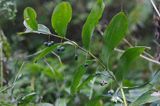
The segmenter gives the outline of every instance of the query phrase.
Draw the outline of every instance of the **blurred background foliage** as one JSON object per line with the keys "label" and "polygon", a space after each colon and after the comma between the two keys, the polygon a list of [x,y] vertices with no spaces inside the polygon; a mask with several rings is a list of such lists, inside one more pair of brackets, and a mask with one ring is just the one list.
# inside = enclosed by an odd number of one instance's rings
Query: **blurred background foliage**
{"label": "blurred background foliage", "polygon": [[[75,71],[80,64],[85,64],[85,56],[82,51],[78,50],[73,47],[69,46],[65,46],[65,51],[62,53],[58,53],[62,60],[63,65],[59,61],[55,55],[51,54],[46,57],[37,63],[33,63],[34,56],[32,54],[44,47],[43,42],[48,41],[48,36],[32,34],[28,34],[27,36],[21,36],[16,33],[26,30],[24,29],[23,22],[23,12],[24,8],[29,6],[34,8],[37,11],[39,23],[43,24],[47,26],[51,29],[51,15],[54,8],[57,4],[64,0],[0,0],[0,33],[1,37],[0,41],[4,43],[4,58],[7,58],[4,62],[4,75],[5,81],[4,87],[0,89],[0,106],[12,106],[18,104],[21,106],[31,106],[35,104],[39,106],[53,106],[50,104],[54,104],[56,106],[66,106],[67,103],[70,106],[104,106],[102,105],[109,106],[115,105],[114,101],[118,101],[117,104],[120,102],[120,98],[118,99],[107,91],[111,91],[116,92],[114,85],[107,74],[93,62],[89,62],[86,74],[84,75],[83,80],[87,78],[91,74],[96,72],[101,74],[96,77],[94,77],[92,81],[85,86],[83,88],[78,94],[71,98],[69,90]],[[111,19],[116,13],[120,11],[124,11],[127,15],[129,19],[129,30],[127,34],[127,40],[133,45],[143,45],[151,47],[151,49],[147,51],[153,56],[157,55],[156,54],[156,49],[157,45],[155,42],[156,40],[154,36],[154,23],[153,16],[156,15],[149,0],[104,0],[105,4],[105,8],[104,13],[99,25],[98,24],[93,37],[92,42],[91,50],[97,57],[101,57],[102,43],[101,34]],[[96,0],[65,0],[70,2],[72,6],[73,10],[73,17],[71,22],[69,25],[66,37],[77,42],[81,45],[81,33],[82,27],[92,7]],[[128,77],[125,81],[126,86],[132,87],[138,85],[143,84],[152,79],[152,75],[159,69],[159,67],[149,62],[140,59],[132,65],[131,71]],[[127,94],[130,101],[134,101],[138,95],[142,94],[146,90],[152,86],[148,86],[137,90],[130,90]],[[112,70],[116,69],[118,60],[120,55],[119,53],[115,52],[112,57],[110,62],[110,66]],[[125,49],[130,46],[122,42],[120,48]],[[50,38],[56,42],[60,42],[58,38]],[[101,85],[102,81],[106,81],[110,84]],[[159,82],[155,82],[158,84],[154,87],[160,89]],[[10,86],[4,92],[3,90],[6,86]],[[78,55],[78,60],[75,60],[75,55]],[[13,82],[14,86],[11,86]]]}

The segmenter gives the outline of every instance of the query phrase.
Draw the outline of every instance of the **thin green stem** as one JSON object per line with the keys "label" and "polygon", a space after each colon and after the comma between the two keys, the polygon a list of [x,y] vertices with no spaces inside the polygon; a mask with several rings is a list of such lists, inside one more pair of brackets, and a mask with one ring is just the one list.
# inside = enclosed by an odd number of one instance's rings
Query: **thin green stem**
{"label": "thin green stem", "polygon": [[3,37],[3,32],[0,26],[0,79],[1,77],[0,82],[0,86],[3,87],[3,40],[2,35]]}
{"label": "thin green stem", "polygon": [[95,80],[96,82],[96,77],[92,80],[91,84],[91,88],[89,96],[89,100],[91,100],[93,95],[93,91]]}
{"label": "thin green stem", "polygon": [[93,55],[95,54],[93,54],[89,51],[85,49],[80,46],[75,42],[67,38],[59,36],[54,34],[50,34],[50,35],[58,38],[61,39],[65,40],[69,42],[73,45],[81,50],[89,55],[97,61],[108,73],[112,78],[114,80],[117,82],[116,79],[116,77],[112,74],[110,70],[108,70],[108,69],[103,63],[100,59],[95,56]]}
{"label": "thin green stem", "polygon": [[[118,83],[118,81],[117,81],[115,76],[112,72],[112,71],[109,70],[109,66],[107,65],[106,67],[105,64],[102,62],[103,61],[98,58],[88,50],[87,50],[84,48],[80,46],[75,42],[67,38],[53,34],[48,34],[51,36],[53,36],[62,40],[64,40],[68,42],[70,44],[76,47],[81,50],[85,53],[92,57],[92,58],[96,60],[97,63],[99,63],[99,65],[103,67],[108,73],[117,84],[120,88],[120,89],[122,96],[124,104],[124,106],[128,106],[127,103],[127,101],[124,93],[123,86],[123,85]],[[142,59],[143,57],[144,59],[154,63],[160,65],[160,62],[159,62],[155,60],[147,53],[144,53],[149,57],[147,57],[143,55],[141,55]],[[116,48],[115,51],[122,53],[124,53],[124,50],[121,50]],[[130,45],[128,46],[133,46],[126,40],[124,41],[126,42]]]}
{"label": "thin green stem", "polygon": [[35,83],[36,77],[33,75],[31,79],[31,85],[30,85],[32,90],[35,91]]}
{"label": "thin green stem", "polygon": [[120,91],[121,89],[122,99],[123,97],[124,106],[128,106],[127,103],[126,96],[125,96],[122,84],[121,83]]}
{"label": "thin green stem", "polygon": [[[142,58],[155,64],[156,64],[160,65],[160,62],[156,60],[155,60],[153,56],[146,52],[143,53],[148,56],[149,57],[147,57],[143,55],[141,55]],[[150,0],[158,15],[160,18],[160,14],[156,6],[155,7],[155,3],[152,1],[154,0]],[[124,39],[125,44],[126,42],[130,47],[134,47],[133,46],[131,43],[128,43],[130,42],[126,40],[128,39]],[[124,51],[116,48],[115,51],[120,52],[122,52],[123,54]],[[103,37],[103,32],[101,32],[101,36]],[[153,41],[156,43],[157,45],[157,42]],[[159,45],[160,44],[158,44],[158,45]]]}
{"label": "thin green stem", "polygon": [[63,64],[59,55],[58,55],[54,52],[51,53],[56,56],[58,59],[61,65]]}
{"label": "thin green stem", "polygon": [[[134,47],[127,39],[123,39],[125,43],[127,43],[130,47]],[[150,58],[153,59],[154,57],[148,53],[144,51],[144,54]]]}
{"label": "thin green stem", "polygon": [[15,84],[19,77],[23,67],[25,63],[26,62],[23,62],[20,67],[18,71],[16,76],[15,77],[14,81],[13,82],[13,86]]}
{"label": "thin green stem", "polygon": [[[160,65],[160,62],[156,60],[150,58],[143,55],[140,55],[140,57],[150,62],[154,63],[158,65]],[[126,51],[116,48],[115,47],[115,51],[119,52],[120,53],[124,53]]]}
{"label": "thin green stem", "polygon": [[11,88],[13,91],[13,89],[16,84],[16,80],[17,81],[19,77],[23,67],[25,63],[26,62],[23,62],[19,70],[18,71],[17,75],[16,75],[14,80],[12,84],[7,86],[8,87],[3,88],[5,89],[0,90],[0,94],[1,93]]}
{"label": "thin green stem", "polygon": [[0,67],[1,79],[0,84],[2,88],[3,86],[3,52],[2,48],[3,48],[2,42],[0,42]]}

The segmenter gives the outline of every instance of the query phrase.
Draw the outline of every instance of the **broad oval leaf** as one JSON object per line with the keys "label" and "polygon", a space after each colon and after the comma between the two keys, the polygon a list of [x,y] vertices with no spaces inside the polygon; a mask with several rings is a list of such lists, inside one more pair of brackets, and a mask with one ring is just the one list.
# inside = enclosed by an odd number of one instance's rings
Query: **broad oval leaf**
{"label": "broad oval leaf", "polygon": [[86,69],[82,64],[76,71],[76,72],[73,78],[72,84],[70,90],[70,91],[72,95],[76,93],[79,85],[82,78],[82,77],[86,71]]}
{"label": "broad oval leaf", "polygon": [[59,4],[58,4],[55,8],[52,14],[51,20],[52,26],[55,31],[59,36],[63,36],[63,38],[66,34],[67,28],[67,26],[70,21],[72,17],[72,10],[71,5],[67,2],[63,2]]}
{"label": "broad oval leaf", "polygon": [[29,25],[30,29],[35,30],[39,29],[38,28],[38,24],[36,19],[37,15],[34,9],[30,7],[26,7],[24,11],[24,15],[23,13],[24,17],[25,22],[26,21],[28,27]]}
{"label": "broad oval leaf", "polygon": [[107,27],[104,33],[104,35],[105,47],[107,48],[107,52],[110,53],[113,51],[116,46],[118,46],[118,45],[121,41],[126,35],[126,34],[128,27],[128,20],[126,16],[123,12],[121,12],[119,13],[113,17],[111,21]]}
{"label": "broad oval leaf", "polygon": [[140,96],[141,97],[137,97],[139,98],[132,103],[131,104],[130,106],[142,106],[144,104],[154,102],[158,100],[160,100],[160,98],[156,96],[153,95],[155,92],[151,90],[148,91]]}
{"label": "broad oval leaf", "polygon": [[99,20],[101,17],[102,16],[105,5],[104,6],[103,0],[97,0],[96,4],[95,5],[92,9],[91,12],[87,18],[87,19],[83,27],[82,32],[82,38],[83,44],[86,49],[89,49],[90,41],[95,28],[99,21]]}
{"label": "broad oval leaf", "polygon": [[120,81],[126,76],[129,70],[129,68],[133,61],[135,61],[144,51],[146,47],[138,46],[140,47],[135,47],[127,49],[122,55],[120,58],[118,66],[118,69],[116,75],[117,79]]}

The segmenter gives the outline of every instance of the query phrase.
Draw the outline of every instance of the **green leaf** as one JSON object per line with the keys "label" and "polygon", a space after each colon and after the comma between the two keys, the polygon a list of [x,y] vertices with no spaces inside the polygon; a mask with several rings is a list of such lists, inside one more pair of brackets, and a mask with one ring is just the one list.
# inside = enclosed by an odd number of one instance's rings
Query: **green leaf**
{"label": "green leaf", "polygon": [[63,76],[61,72],[57,69],[52,70],[48,67],[44,68],[45,69],[41,72],[43,73],[49,77],[53,79],[59,80],[64,78],[63,77]]}
{"label": "green leaf", "polygon": [[5,100],[1,100],[0,102],[0,106],[17,106],[12,103],[9,103],[9,102]]}
{"label": "green leaf", "polygon": [[64,98],[58,98],[57,100],[56,98],[55,106],[67,106],[67,104],[68,100]]}
{"label": "green leaf", "polygon": [[133,61],[139,57],[141,53],[143,53],[146,47],[141,46],[137,47],[139,46],[131,48],[130,48],[125,51],[121,57],[121,61],[125,62],[128,67]]}
{"label": "green leaf", "polygon": [[151,1],[145,0],[143,1],[145,2],[137,2],[137,3],[133,9],[133,11],[132,9],[128,16],[129,24],[129,31],[132,32],[133,30],[137,30],[137,24],[143,26],[144,26],[145,22],[149,17],[152,12],[152,6],[150,2]]}
{"label": "green leaf", "polygon": [[56,49],[59,44],[54,44],[56,45],[52,45],[51,47],[48,47],[44,50],[37,56],[35,57],[34,62],[36,62],[47,55],[48,54]]}
{"label": "green leaf", "polygon": [[82,77],[86,71],[85,67],[83,65],[82,64],[76,71],[75,75],[74,75],[72,83],[71,88],[70,90],[71,94],[75,94],[77,91],[79,85],[82,78]]}
{"label": "green leaf", "polygon": [[118,69],[116,75],[117,79],[121,81],[127,74],[129,70],[130,65],[134,62],[132,61],[135,61],[140,55],[141,54],[143,53],[146,47],[142,47],[138,46],[140,47],[135,47],[127,49],[120,58],[119,63]]}
{"label": "green leaf", "polygon": [[37,93],[33,92],[31,93],[30,93],[26,95],[23,97],[22,98],[20,101],[20,104],[24,104],[24,105],[32,101],[36,95],[36,94]]}
{"label": "green leaf", "polygon": [[153,95],[154,92],[152,90],[148,91],[140,96],[141,97],[137,97],[139,98],[132,103],[131,104],[130,106],[142,106],[143,104],[150,103],[155,101],[160,100],[160,98],[156,96]]}
{"label": "green leaf", "polygon": [[55,8],[52,14],[52,16],[51,20],[52,26],[55,31],[59,36],[63,36],[63,38],[66,34],[68,24],[70,21],[72,17],[72,10],[71,5],[67,2],[63,2],[59,4],[58,4]]}
{"label": "green leaf", "polygon": [[101,17],[102,16],[105,5],[104,6],[103,0],[97,0],[96,4],[95,5],[92,9],[91,12],[87,18],[87,19],[83,27],[82,32],[82,38],[83,44],[86,49],[89,49],[90,41],[95,28],[99,21],[99,20]]}
{"label": "green leaf", "polygon": [[156,89],[160,88],[160,69],[159,69],[155,72],[154,72],[152,76],[150,82],[151,80],[150,84],[155,85],[155,88],[158,88]]}
{"label": "green leaf", "polygon": [[78,91],[84,86],[90,82],[95,76],[96,75],[90,75],[78,86],[77,91]]}
{"label": "green leaf", "polygon": [[25,20],[23,23],[26,28],[26,31],[24,32],[17,33],[20,35],[29,33],[33,33],[44,34],[49,34],[47,35],[51,34],[50,29],[49,31],[49,27],[48,29],[45,25],[41,24],[38,24],[38,29],[36,31],[31,29],[27,24]]}
{"label": "green leaf", "polygon": [[28,63],[28,65],[27,63],[25,69],[24,67],[25,72],[28,72],[32,74],[37,74],[41,71],[39,70],[43,70],[44,66],[39,64]]}
{"label": "green leaf", "polygon": [[123,12],[121,12],[119,13],[113,17],[111,21],[106,29],[104,33],[104,36],[105,46],[108,52],[109,55],[112,51],[113,51],[116,46],[118,46],[118,45],[121,41],[126,35],[126,34],[128,27],[128,20],[126,16]]}
{"label": "green leaf", "polygon": [[47,34],[51,34],[50,30],[44,25],[42,24],[38,24],[38,32],[37,30],[38,33]]}
{"label": "green leaf", "polygon": [[23,16],[24,14],[24,19],[29,27],[31,28],[29,29],[36,30],[38,29],[38,24],[36,19],[37,15],[34,9],[30,7],[26,7],[28,8],[25,8],[24,12]]}
{"label": "green leaf", "polygon": [[40,103],[38,104],[34,105],[36,106],[54,106],[52,104],[48,103]]}
{"label": "green leaf", "polygon": [[89,101],[85,106],[104,106],[103,101],[100,99],[103,98],[99,96],[99,97],[94,98]]}
{"label": "green leaf", "polygon": [[7,58],[8,59],[10,57],[11,53],[11,48],[6,36],[5,35],[2,29],[1,28],[0,26],[0,42],[2,42],[3,50],[4,54]]}

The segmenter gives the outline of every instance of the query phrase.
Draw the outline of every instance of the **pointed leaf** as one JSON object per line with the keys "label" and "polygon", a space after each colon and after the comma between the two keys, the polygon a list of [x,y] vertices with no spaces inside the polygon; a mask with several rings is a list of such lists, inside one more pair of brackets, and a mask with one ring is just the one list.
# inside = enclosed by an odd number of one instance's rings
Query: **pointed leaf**
{"label": "pointed leaf", "polygon": [[52,79],[57,79],[55,80],[63,79],[63,74],[57,69],[55,69],[53,70],[47,67],[45,68],[44,69],[42,72],[43,73],[47,76]]}
{"label": "pointed leaf", "polygon": [[104,6],[103,0],[97,0],[96,4],[95,5],[92,9],[91,12],[87,18],[87,19],[83,27],[82,32],[82,38],[83,44],[86,49],[89,49],[90,41],[95,28],[99,21],[99,20],[101,17],[102,16],[105,5]]}
{"label": "pointed leaf", "polygon": [[63,36],[64,38],[65,34],[66,36],[67,26],[71,19],[72,15],[72,10],[71,5],[67,2],[63,2],[59,4],[55,7],[55,8],[52,14],[52,16],[51,20],[52,26],[55,31],[59,36]]}
{"label": "pointed leaf", "polygon": [[84,86],[90,82],[95,76],[96,75],[90,75],[78,86],[77,91],[78,91]]}
{"label": "pointed leaf", "polygon": [[152,95],[155,93],[151,90],[149,91],[148,91],[140,96],[141,97],[137,97],[139,98],[132,103],[131,104],[130,106],[142,106],[143,104],[150,103],[155,101],[160,100],[160,98],[156,96]]}
{"label": "pointed leaf", "polygon": [[71,94],[75,94],[77,91],[79,85],[82,78],[82,77],[86,71],[85,67],[82,65],[77,69],[72,82],[71,89],[70,90]]}
{"label": "pointed leaf", "polygon": [[107,27],[104,33],[105,46],[106,46],[108,53],[111,53],[114,49],[121,41],[126,35],[126,34],[128,27],[128,20],[126,16],[123,12],[121,12],[119,13],[113,17],[111,21]]}
{"label": "pointed leaf", "polygon": [[145,48],[146,47],[132,47],[134,48],[130,48],[125,51],[121,57],[119,63],[118,69],[116,75],[118,80],[121,81],[127,74],[129,70],[129,66],[131,65],[133,61],[137,59],[140,55],[140,54],[144,52]]}
{"label": "pointed leaf", "polygon": [[47,55],[48,54],[56,49],[59,44],[56,44],[50,47],[48,47],[44,50],[37,56],[35,57],[34,62],[36,62]]}
{"label": "pointed leaf", "polygon": [[3,51],[5,55],[7,58],[8,59],[10,57],[11,53],[11,47],[7,39],[7,38],[4,33],[2,29],[0,27],[0,41],[2,44],[1,43],[1,47],[3,43]]}
{"label": "pointed leaf", "polygon": [[31,28],[29,29],[36,30],[38,29],[38,24],[36,19],[37,15],[34,9],[30,7],[26,7],[28,8],[25,8],[24,13],[24,19],[26,22],[26,24]]}

